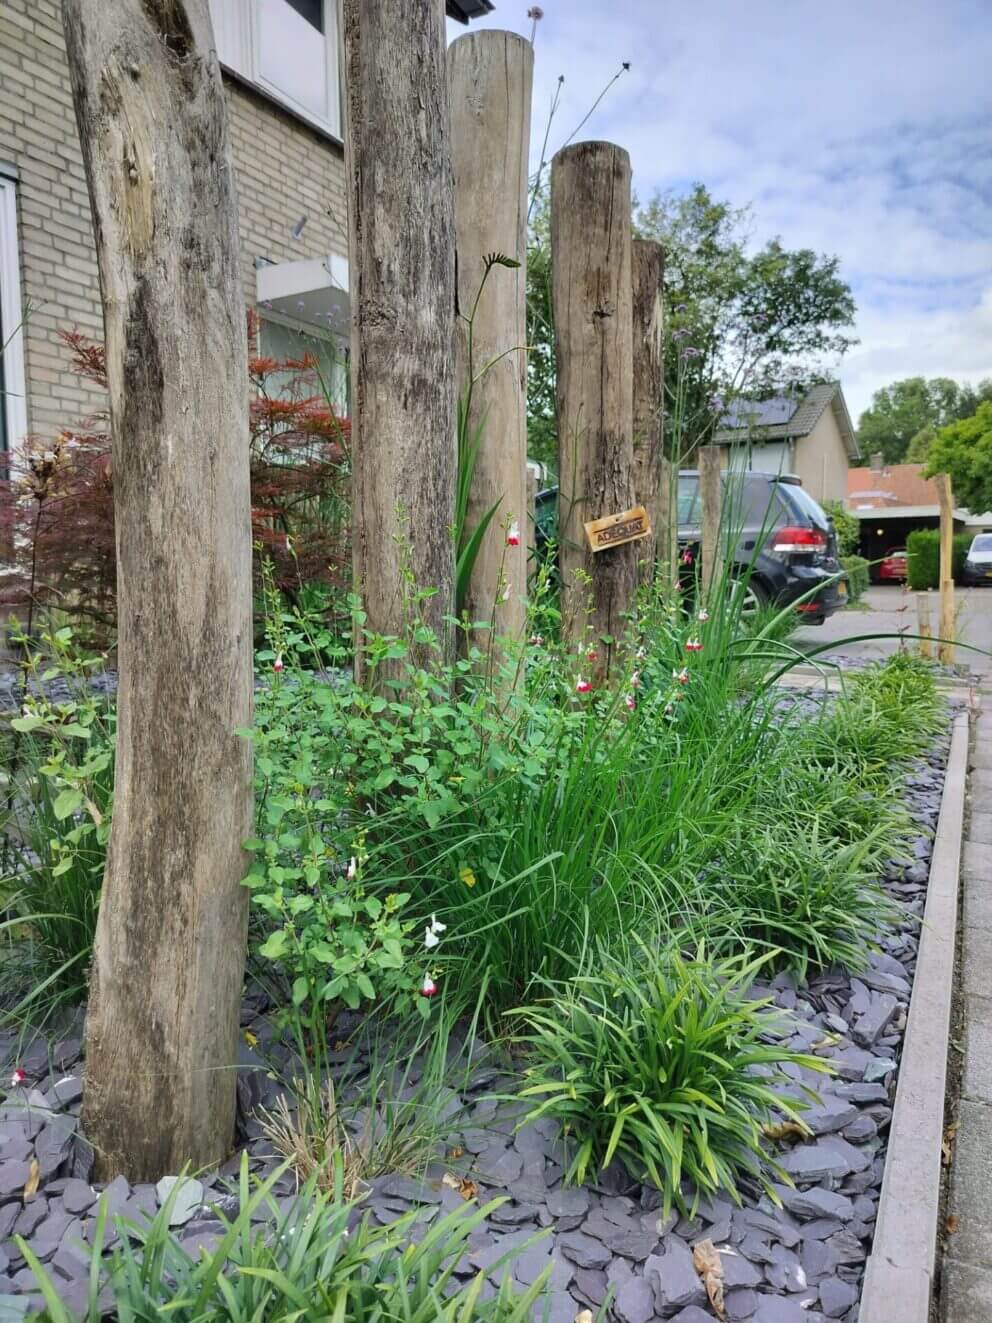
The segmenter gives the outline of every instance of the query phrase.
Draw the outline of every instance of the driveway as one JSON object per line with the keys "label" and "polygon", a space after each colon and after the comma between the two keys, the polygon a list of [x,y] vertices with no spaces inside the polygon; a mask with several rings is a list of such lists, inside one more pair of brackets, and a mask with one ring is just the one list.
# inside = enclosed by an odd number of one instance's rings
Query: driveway
{"label": "driveway", "polygon": [[[871,586],[860,605],[837,613],[820,626],[799,629],[793,639],[800,648],[819,648],[826,644],[832,645],[826,656],[842,655],[863,660],[873,660],[890,655],[900,647],[898,638],[882,638],[854,643],[844,641],[860,635],[904,633],[908,636],[917,634],[917,616],[915,594],[896,585]],[[992,588],[957,588],[955,595],[959,641],[984,651],[971,653],[962,647],[956,650],[956,665],[982,674],[987,681],[992,677]],[[931,619],[933,632],[938,632],[939,593],[931,592]]]}

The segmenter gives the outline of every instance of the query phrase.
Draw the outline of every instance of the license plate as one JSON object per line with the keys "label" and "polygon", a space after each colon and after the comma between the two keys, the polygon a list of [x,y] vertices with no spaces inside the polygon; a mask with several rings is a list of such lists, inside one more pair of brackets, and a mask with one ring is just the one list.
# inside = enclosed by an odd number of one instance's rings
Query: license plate
{"label": "license plate", "polygon": [[990,578],[992,578],[992,568],[985,570],[985,577]]}
{"label": "license plate", "polygon": [[837,588],[838,595],[842,597],[846,597],[848,589],[847,583],[842,580],[838,581]]}

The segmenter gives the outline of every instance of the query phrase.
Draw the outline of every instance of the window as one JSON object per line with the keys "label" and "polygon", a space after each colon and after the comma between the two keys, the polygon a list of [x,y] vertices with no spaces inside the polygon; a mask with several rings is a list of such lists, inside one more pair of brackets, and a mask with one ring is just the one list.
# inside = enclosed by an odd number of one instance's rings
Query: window
{"label": "window", "polygon": [[219,58],[225,66],[302,117],[335,136],[340,137],[340,112],[336,0],[209,0]]}
{"label": "window", "polygon": [[302,375],[298,372],[274,373],[268,377],[268,392],[287,397],[302,390],[305,394],[326,398],[339,414],[347,414],[349,376],[344,342],[332,335],[304,325],[298,325],[266,316],[261,319],[259,330],[259,347],[262,355],[279,360],[301,361],[309,354],[314,361],[313,371]]}
{"label": "window", "polygon": [[0,466],[5,476],[7,469],[7,456],[27,432],[24,362],[23,310],[21,301],[15,182],[0,168],[0,452]]}

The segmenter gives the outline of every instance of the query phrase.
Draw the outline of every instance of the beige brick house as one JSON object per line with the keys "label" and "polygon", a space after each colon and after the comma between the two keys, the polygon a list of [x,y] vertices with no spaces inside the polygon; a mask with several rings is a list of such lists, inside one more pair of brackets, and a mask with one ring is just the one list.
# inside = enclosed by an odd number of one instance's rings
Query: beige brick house
{"label": "beige brick house", "polygon": [[817,501],[844,501],[848,494],[848,473],[851,462],[860,459],[857,439],[839,382],[818,384],[801,396],[777,396],[765,401],[736,400],[713,441],[724,448],[724,465],[774,473],[791,473],[800,477],[804,487]]}
{"label": "beige brick house", "polygon": [[[334,391],[344,399],[343,349],[348,317],[347,228],[336,0],[210,0],[218,54],[225,72],[231,142],[239,192],[242,275],[246,307],[259,308],[262,351],[281,357],[309,349],[325,356]],[[74,327],[99,339],[103,333],[89,203],[71,96],[58,0],[1,0],[0,5],[0,344],[7,343],[0,365],[0,447],[8,451],[28,432],[46,436],[74,423],[101,404],[100,394],[73,374],[57,331]],[[492,8],[491,0],[447,0],[447,14],[464,22]]]}

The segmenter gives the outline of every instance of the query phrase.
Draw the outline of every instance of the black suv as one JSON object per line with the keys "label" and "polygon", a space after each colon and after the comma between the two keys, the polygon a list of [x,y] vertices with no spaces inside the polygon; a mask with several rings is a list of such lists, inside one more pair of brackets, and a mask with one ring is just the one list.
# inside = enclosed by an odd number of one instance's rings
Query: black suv
{"label": "black suv", "polygon": [[[790,475],[726,472],[724,476],[724,526],[732,531],[734,572],[744,595],[741,612],[748,615],[767,605],[782,607],[796,602],[806,624],[820,624],[846,602],[847,583],[837,556],[837,543],[833,522],[823,509],[802,487],[799,479]],[[682,470],[679,475],[678,506],[678,538],[680,551],[697,555],[701,538],[701,505],[697,470]],[[535,516],[538,551],[556,535],[558,488],[549,488],[537,494]]]}

